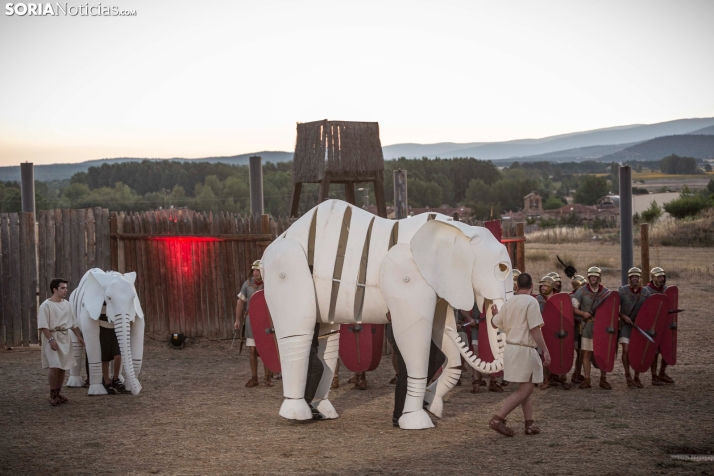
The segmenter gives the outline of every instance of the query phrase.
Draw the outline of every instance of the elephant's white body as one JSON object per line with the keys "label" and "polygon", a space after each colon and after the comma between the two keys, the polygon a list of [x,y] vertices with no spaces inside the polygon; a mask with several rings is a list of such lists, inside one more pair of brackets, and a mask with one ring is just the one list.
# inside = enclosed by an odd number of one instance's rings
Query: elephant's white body
{"label": "elephant's white body", "polygon": [[[398,221],[382,219],[340,200],[328,200],[315,207],[298,220],[266,249],[262,261],[266,300],[271,313],[280,351],[285,400],[279,414],[288,419],[311,419],[312,412],[303,398],[306,383],[308,356],[316,322],[320,324],[321,343],[319,353],[325,368],[313,405],[330,418],[336,418],[337,414],[327,398],[337,358],[338,336],[332,333],[343,323],[387,324],[390,311],[395,339],[408,369],[408,393],[399,427],[409,429],[429,428],[434,426],[423,409],[424,401],[431,412],[441,417],[443,395],[456,383],[460,373],[459,353],[481,372],[490,373],[501,369],[504,343],[489,324],[490,341],[496,360],[492,363],[482,362],[469,353],[456,334],[453,309],[471,309],[476,300],[481,307],[485,299],[502,302],[512,290],[510,262],[505,249],[486,228],[471,227],[440,214],[428,213]],[[443,350],[448,359],[441,377],[427,389],[426,384],[430,338]]]}
{"label": "elephant's white body", "polygon": [[[99,335],[101,326],[112,328],[116,332],[122,356],[122,366],[126,374],[124,381],[126,388],[136,395],[142,390],[138,378],[142,366],[144,331],[144,317],[134,285],[137,274],[133,272],[124,274],[93,268],[86,273],[75,290],[71,293],[69,301],[73,312],[77,318],[85,343],[89,369],[89,395],[103,395],[107,393],[102,383],[101,354]],[[83,364],[83,348],[72,334],[75,365],[70,372],[68,387],[81,387],[83,383],[81,377],[81,368]],[[105,302],[108,321],[98,321]],[[121,374],[118,369],[115,374]]]}

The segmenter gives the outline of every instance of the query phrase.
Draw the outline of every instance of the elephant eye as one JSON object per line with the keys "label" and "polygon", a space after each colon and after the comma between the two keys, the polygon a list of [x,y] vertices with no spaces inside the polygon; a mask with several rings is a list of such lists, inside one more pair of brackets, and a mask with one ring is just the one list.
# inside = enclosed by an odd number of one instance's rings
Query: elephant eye
{"label": "elephant eye", "polygon": [[107,300],[111,300],[111,297],[109,296],[107,296]]}
{"label": "elephant eye", "polygon": [[502,262],[495,266],[494,271],[495,277],[500,281],[505,281],[510,271],[510,267],[508,263]]}

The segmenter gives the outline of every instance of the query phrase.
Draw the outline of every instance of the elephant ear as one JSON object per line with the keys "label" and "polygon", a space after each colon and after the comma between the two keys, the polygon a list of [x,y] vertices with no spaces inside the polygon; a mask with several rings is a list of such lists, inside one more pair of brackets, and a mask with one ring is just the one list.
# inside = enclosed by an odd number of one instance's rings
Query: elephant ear
{"label": "elephant ear", "polygon": [[129,282],[132,286],[134,290],[135,297],[134,298],[134,303],[135,311],[137,316],[143,319],[144,317],[143,311],[141,307],[137,292],[135,286],[136,276],[136,272],[131,272],[123,274],[124,279]]}
{"label": "elephant ear", "polygon": [[101,314],[102,307],[105,300],[105,292],[113,277],[108,275],[98,268],[94,268],[88,272],[81,286],[81,306],[85,308],[93,320],[98,320]]}
{"label": "elephant ear", "polygon": [[475,254],[470,244],[480,242],[481,235],[478,230],[459,222],[432,220],[425,223],[416,233],[410,242],[410,248],[415,262],[423,277],[439,296],[443,298],[455,309],[472,309],[475,299],[472,282],[472,273],[475,262]]}

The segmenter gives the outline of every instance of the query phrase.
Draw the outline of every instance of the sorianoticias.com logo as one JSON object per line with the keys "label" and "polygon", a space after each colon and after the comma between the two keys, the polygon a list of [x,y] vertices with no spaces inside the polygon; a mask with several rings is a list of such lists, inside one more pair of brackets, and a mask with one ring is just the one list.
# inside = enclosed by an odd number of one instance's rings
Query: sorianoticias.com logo
{"label": "sorianoticias.com logo", "polygon": [[5,6],[5,12],[6,16],[137,16],[136,10],[130,10],[122,9],[117,6],[102,5],[101,3],[91,5],[88,3],[77,5],[71,5],[57,2],[53,3],[7,3]]}

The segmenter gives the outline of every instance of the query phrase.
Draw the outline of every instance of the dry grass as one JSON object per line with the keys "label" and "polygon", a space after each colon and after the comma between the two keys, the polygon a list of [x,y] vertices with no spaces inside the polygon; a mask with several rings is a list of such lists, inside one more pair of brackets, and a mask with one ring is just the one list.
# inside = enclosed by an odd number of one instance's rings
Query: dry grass
{"label": "dry grass", "polygon": [[550,260],[550,256],[545,252],[543,251],[527,251],[526,254],[526,260],[529,261],[546,261]]}
{"label": "dry grass", "polygon": [[660,244],[664,246],[695,246],[714,247],[714,210],[710,209],[703,212],[698,216],[691,219],[679,220],[669,219],[660,221],[653,226],[650,232],[650,242],[654,244]]}
{"label": "dry grass", "polygon": [[[668,454],[714,452],[714,325],[711,309],[714,298],[713,273],[705,274],[702,264],[712,262],[710,249],[660,247],[651,254],[652,266],[663,266],[680,286],[680,307],[687,309],[680,319],[679,363],[669,370],[677,385],[658,388],[647,384],[643,390],[627,390],[619,360],[610,379],[614,390],[537,390],[534,396],[534,416],[544,433],[534,437],[523,436],[523,415],[515,411],[508,420],[516,432],[515,438],[504,438],[487,429],[487,421],[515,387],[509,386],[504,394],[489,393],[471,394],[467,379],[447,396],[444,419],[437,420],[437,428],[426,431],[401,431],[390,426],[394,387],[387,383],[394,371],[386,358],[377,370],[368,374],[370,389],[360,392],[345,383],[350,374],[342,369],[342,386],[330,397],[341,417],[334,421],[298,424],[286,421],[277,415],[282,399],[282,387],[245,389],[249,374],[247,357],[229,349],[230,342],[198,342],[178,351],[148,340],[141,379],[144,388],[140,396],[87,397],[85,389],[66,389],[71,404],[53,408],[46,403],[46,372],[41,370],[37,349],[0,351],[0,475],[35,474],[383,474],[486,473],[509,474],[541,473],[548,474],[712,474],[712,462],[673,462]],[[616,264],[620,246],[600,243],[559,245],[528,243],[527,251],[572,256],[579,273],[603,256]],[[526,262],[526,270],[535,276],[561,270],[548,261]],[[614,289],[619,283],[619,276],[604,276],[605,285]]]}
{"label": "dry grass", "polygon": [[570,243],[587,241],[591,241],[595,234],[593,231],[583,227],[555,227],[551,228],[545,229],[535,231],[526,235],[527,239],[529,243]]}

